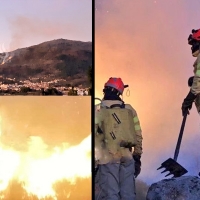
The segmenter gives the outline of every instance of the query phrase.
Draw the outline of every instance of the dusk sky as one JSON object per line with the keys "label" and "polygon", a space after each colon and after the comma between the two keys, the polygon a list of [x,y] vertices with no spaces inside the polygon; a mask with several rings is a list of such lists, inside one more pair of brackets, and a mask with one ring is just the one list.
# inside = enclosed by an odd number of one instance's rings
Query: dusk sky
{"label": "dusk sky", "polygon": [[46,41],[63,38],[64,39],[84,41],[92,41],[92,0],[25,0],[7,0],[0,2],[0,25],[1,29],[0,38],[0,52],[9,51],[24,47],[35,45]]}
{"label": "dusk sky", "polygon": [[[130,97],[126,91],[129,89],[125,89],[123,97],[124,101],[131,104],[136,110],[140,120],[143,133],[143,142],[142,171],[138,178],[149,184],[163,179],[166,173],[161,175],[160,171],[156,170],[164,161],[173,156],[181,125],[182,119],[181,105],[189,90],[187,83],[189,77],[193,75],[193,64],[195,59],[191,54],[191,46],[188,45],[187,39],[192,29],[196,29],[200,28],[199,17],[200,19],[200,1],[196,0],[191,1],[181,0],[147,0],[143,1],[131,0],[96,0],[95,21],[95,96],[102,98],[102,90],[106,81],[111,77],[121,77],[125,84],[129,84]],[[200,170],[200,148],[199,144],[200,138],[200,125],[199,116],[194,105],[187,120],[178,159],[178,162],[189,171],[186,175],[192,175],[197,176]]]}

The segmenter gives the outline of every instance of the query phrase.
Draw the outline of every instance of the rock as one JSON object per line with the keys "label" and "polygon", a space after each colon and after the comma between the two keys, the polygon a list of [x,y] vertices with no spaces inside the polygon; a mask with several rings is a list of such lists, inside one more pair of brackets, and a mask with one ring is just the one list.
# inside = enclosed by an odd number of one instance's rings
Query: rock
{"label": "rock", "polygon": [[152,184],[149,188],[147,193],[146,200],[200,200],[200,178],[199,178],[195,176],[183,176],[181,177],[168,179],[164,179],[156,183]]}

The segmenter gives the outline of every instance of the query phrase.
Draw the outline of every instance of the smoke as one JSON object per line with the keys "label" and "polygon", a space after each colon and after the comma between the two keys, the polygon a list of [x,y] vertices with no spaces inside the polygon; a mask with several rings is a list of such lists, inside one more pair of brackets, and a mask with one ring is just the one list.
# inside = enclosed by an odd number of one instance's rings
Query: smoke
{"label": "smoke", "polygon": [[[171,0],[166,2],[162,1],[125,1],[118,0],[102,1],[96,0],[95,25],[95,91],[96,97],[102,97],[102,90],[105,82],[111,77],[121,77],[125,84],[129,84],[130,96],[126,96],[126,88],[123,97],[126,103],[130,103],[137,111],[143,133],[143,147],[141,179],[150,183],[158,179],[163,178],[157,170],[161,163],[173,155],[178,137],[182,120],[181,107],[182,102],[189,90],[187,83],[188,78],[193,74],[193,66],[194,59],[191,55],[190,48],[187,43],[187,38],[192,28],[185,25],[189,21],[185,2]],[[195,137],[198,130],[198,116],[194,105],[193,109],[187,121],[180,153],[180,157],[185,150],[188,151],[188,138]],[[184,154],[179,160],[186,158]],[[180,10],[177,16],[177,6]],[[189,151],[190,155],[193,152]]]}
{"label": "smoke", "polygon": [[13,50],[17,48],[19,48],[25,45],[26,40],[31,40],[36,38],[39,39],[43,38],[44,36],[47,38],[52,38],[58,37],[58,35],[63,33],[64,31],[63,26],[60,26],[62,25],[58,23],[55,27],[55,23],[43,20],[34,19],[25,17],[26,16],[17,16],[15,19],[11,20],[10,21],[10,27],[12,35],[12,39],[10,45],[10,49]]}
{"label": "smoke", "polygon": [[146,195],[149,187],[146,183],[139,179],[136,179],[136,200],[146,200]]}
{"label": "smoke", "polygon": [[66,37],[65,39],[67,39],[68,35],[70,35],[78,29],[75,25],[68,23],[64,23],[40,19],[23,16],[16,16],[15,18],[8,21],[9,23],[11,34],[11,40],[9,50],[11,51],[20,48],[30,46],[30,44],[35,45],[42,42],[55,39]]}

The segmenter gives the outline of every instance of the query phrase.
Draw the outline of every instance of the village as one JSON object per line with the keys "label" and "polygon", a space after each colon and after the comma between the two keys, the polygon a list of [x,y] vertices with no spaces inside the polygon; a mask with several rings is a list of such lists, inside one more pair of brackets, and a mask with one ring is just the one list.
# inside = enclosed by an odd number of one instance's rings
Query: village
{"label": "village", "polygon": [[61,83],[65,80],[61,79],[57,79],[49,81],[39,80],[41,81],[39,81],[34,78],[30,78],[30,76],[28,80],[20,80],[16,81],[15,78],[4,78],[4,79],[0,81],[0,95],[20,95],[24,94],[29,95],[66,95],[64,96],[73,95],[84,96],[89,95],[89,87],[84,87],[81,85],[77,85],[73,86],[70,84],[63,84]]}

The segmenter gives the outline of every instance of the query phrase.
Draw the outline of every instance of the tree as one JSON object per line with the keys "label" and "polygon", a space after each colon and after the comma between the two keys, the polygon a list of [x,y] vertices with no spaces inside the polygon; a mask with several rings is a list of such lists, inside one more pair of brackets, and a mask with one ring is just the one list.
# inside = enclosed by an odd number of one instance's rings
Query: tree
{"label": "tree", "polygon": [[28,87],[23,86],[23,87],[20,88],[20,92],[22,93],[26,93],[32,90]]}
{"label": "tree", "polygon": [[42,95],[63,95],[62,92],[59,91],[55,88],[48,88],[45,92],[43,87],[42,89],[41,87],[41,91]]}
{"label": "tree", "polygon": [[71,96],[77,96],[78,94],[77,95],[77,90],[74,90],[74,86],[73,85],[71,90],[69,90],[68,95]]}

